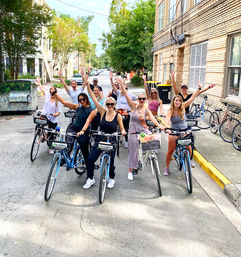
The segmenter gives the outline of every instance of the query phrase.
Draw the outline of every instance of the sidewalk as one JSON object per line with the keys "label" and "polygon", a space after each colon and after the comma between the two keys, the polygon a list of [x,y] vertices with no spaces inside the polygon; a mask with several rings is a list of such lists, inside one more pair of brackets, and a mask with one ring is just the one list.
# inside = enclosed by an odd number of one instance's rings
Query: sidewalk
{"label": "sidewalk", "polygon": [[200,165],[209,176],[222,188],[229,199],[241,212],[241,153],[233,148],[232,144],[227,143],[222,140],[218,133],[215,135],[211,133],[209,129],[205,130],[202,130],[196,133],[195,146],[197,151],[194,152],[194,158]]}

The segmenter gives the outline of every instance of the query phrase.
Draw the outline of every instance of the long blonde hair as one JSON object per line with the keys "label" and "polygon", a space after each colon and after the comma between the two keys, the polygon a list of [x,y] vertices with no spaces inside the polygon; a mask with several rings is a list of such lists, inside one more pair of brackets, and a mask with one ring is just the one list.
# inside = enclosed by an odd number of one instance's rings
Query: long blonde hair
{"label": "long blonde hair", "polygon": [[178,111],[180,112],[178,114],[182,121],[183,119],[184,121],[185,109],[185,108],[183,104],[183,100],[181,96],[179,95],[175,95],[177,96],[173,96],[175,97],[173,98],[170,106],[171,116],[173,116],[174,110],[174,102],[176,98],[180,98],[179,99],[181,103],[181,104]]}
{"label": "long blonde hair", "polygon": [[151,95],[152,91],[155,91],[157,94],[157,99],[154,100],[157,100],[159,103],[160,100],[158,90],[155,88],[151,88],[150,93],[150,100],[149,98],[150,101],[155,99],[152,98],[152,93]]}

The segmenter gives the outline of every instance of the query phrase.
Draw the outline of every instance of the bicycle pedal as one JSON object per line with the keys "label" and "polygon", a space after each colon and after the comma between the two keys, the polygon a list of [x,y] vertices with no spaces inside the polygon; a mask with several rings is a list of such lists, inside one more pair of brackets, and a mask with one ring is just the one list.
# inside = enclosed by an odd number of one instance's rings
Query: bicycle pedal
{"label": "bicycle pedal", "polygon": [[66,166],[66,171],[69,171],[70,169],[70,167]]}

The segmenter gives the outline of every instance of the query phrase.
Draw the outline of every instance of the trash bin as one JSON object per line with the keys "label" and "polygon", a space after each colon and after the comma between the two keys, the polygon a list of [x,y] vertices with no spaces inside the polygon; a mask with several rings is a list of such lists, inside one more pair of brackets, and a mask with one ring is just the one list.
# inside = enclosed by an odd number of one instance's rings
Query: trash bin
{"label": "trash bin", "polygon": [[1,89],[0,94],[0,112],[11,111],[26,111],[30,113],[37,110],[38,108],[37,89],[37,85],[35,84],[35,80],[31,79],[21,79],[17,80],[12,80],[4,82]]}
{"label": "trash bin", "polygon": [[162,100],[163,104],[167,104],[171,102],[169,95],[169,93],[171,90],[171,85],[165,84],[158,84],[157,87],[159,94],[160,99]]}
{"label": "trash bin", "polygon": [[151,88],[157,88],[157,86],[158,82],[156,81],[147,81],[148,92],[149,91],[150,93]]}

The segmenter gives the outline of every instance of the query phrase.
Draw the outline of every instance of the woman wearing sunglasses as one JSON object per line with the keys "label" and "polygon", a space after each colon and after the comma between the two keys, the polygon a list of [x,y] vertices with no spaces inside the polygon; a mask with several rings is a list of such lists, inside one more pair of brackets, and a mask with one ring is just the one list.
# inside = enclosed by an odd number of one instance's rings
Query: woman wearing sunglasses
{"label": "woman wearing sunglasses", "polygon": [[152,113],[155,117],[158,113],[158,109],[160,108],[160,112],[162,116],[165,116],[164,113],[163,107],[162,100],[160,100],[158,92],[156,88],[151,88],[150,93],[147,87],[146,77],[144,74],[142,77],[144,81],[145,90],[148,102],[148,108]]}
{"label": "woman wearing sunglasses", "polygon": [[[88,96],[84,93],[80,93],[78,96],[78,100],[79,104],[75,104],[67,101],[61,97],[57,94],[55,94],[55,97],[65,106],[71,109],[77,110],[76,111],[76,116],[73,123],[69,125],[66,131],[66,133],[73,132],[77,133],[78,137],[78,142],[84,158],[86,164],[89,153],[88,149],[89,139],[89,129],[88,127],[84,129],[83,128],[87,120],[91,120],[92,121],[96,114],[96,111],[91,108],[90,103]],[[67,136],[67,140],[69,143],[73,143],[73,137],[71,137]]]}
{"label": "woman wearing sunglasses", "polygon": [[132,100],[128,94],[124,84],[119,78],[118,82],[121,86],[124,94],[126,98],[131,110],[130,115],[130,121],[128,135],[129,148],[128,159],[128,178],[129,180],[133,180],[133,175],[132,171],[135,170],[134,171],[138,169],[138,150],[139,144],[138,137],[136,133],[137,132],[143,132],[147,134],[151,133],[150,132],[146,123],[147,115],[153,123],[158,127],[161,129],[160,125],[156,120],[149,109],[145,107],[146,97],[147,96],[143,93],[144,94],[139,94],[137,103]]}
{"label": "woman wearing sunglasses", "polygon": [[[99,127],[102,132],[109,134],[111,134],[117,131],[117,126],[119,125],[122,135],[126,134],[123,124],[121,115],[115,111],[116,102],[114,98],[108,97],[106,101],[106,106],[107,110],[99,103],[93,92],[90,87],[90,83],[87,83],[87,88],[88,92],[96,106],[97,110],[100,114],[101,118]],[[94,175],[94,171],[95,163],[102,151],[98,147],[98,142],[102,141],[106,141],[106,137],[101,136],[97,136],[93,147],[89,155],[87,163],[87,179],[85,184],[82,188],[86,189],[90,188],[95,182]],[[111,152],[110,174],[110,179],[107,186],[109,188],[113,188],[115,183],[114,176],[115,178],[115,171],[114,173],[115,168],[114,164],[115,150]],[[80,133],[81,135],[87,129],[92,121],[91,119],[95,117],[89,116],[92,118],[88,119],[87,120]],[[110,141],[115,143],[117,138],[113,137]]]}

